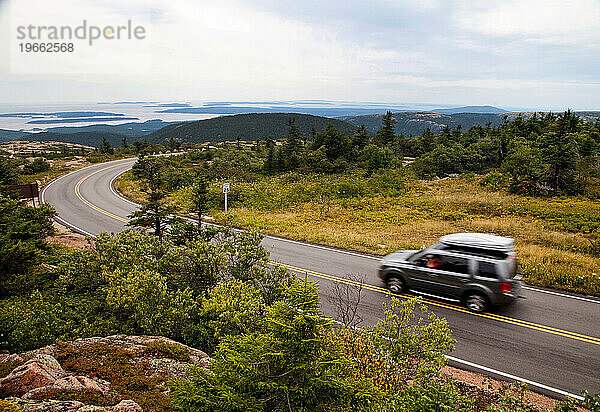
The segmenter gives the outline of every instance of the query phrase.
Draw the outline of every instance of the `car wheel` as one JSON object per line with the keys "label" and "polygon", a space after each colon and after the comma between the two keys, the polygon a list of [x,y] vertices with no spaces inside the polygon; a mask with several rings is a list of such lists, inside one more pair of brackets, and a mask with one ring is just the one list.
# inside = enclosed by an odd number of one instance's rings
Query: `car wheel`
{"label": "car wheel", "polygon": [[397,277],[391,277],[387,280],[387,284],[389,291],[395,294],[399,294],[404,292],[406,288],[405,287],[403,280]]}
{"label": "car wheel", "polygon": [[482,295],[478,293],[472,293],[466,296],[465,303],[467,308],[473,312],[479,313],[484,312],[487,308],[488,304],[487,303],[487,299]]}

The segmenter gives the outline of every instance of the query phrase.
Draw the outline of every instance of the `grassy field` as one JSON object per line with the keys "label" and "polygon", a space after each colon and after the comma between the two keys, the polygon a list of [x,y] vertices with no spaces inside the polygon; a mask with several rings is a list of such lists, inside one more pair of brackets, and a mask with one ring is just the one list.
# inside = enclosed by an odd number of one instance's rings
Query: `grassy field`
{"label": "grassy field", "polygon": [[[525,280],[530,284],[600,296],[600,249],[594,242],[600,230],[600,203],[581,198],[534,198],[518,196],[483,188],[476,177],[462,177],[431,182],[420,182],[406,178],[399,173],[387,172],[382,175],[370,177],[358,175],[325,176],[319,175],[302,176],[294,174],[264,178],[254,182],[232,182],[230,217],[237,226],[257,229],[266,234],[380,255],[399,249],[416,248],[433,243],[442,235],[463,231],[491,233],[515,238]],[[138,201],[143,200],[138,184],[127,173],[117,181],[117,188],[127,196]],[[211,216],[223,223],[227,218],[221,209],[220,182],[211,186]],[[170,200],[184,214],[189,208],[189,196],[184,188],[170,195]]]}

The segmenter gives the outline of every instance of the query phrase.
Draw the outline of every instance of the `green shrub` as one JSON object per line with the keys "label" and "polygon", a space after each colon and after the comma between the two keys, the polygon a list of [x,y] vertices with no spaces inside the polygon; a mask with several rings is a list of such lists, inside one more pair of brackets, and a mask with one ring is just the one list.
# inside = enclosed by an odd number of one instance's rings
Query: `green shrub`
{"label": "green shrub", "polygon": [[497,170],[493,170],[482,178],[479,182],[481,186],[487,189],[494,191],[504,191],[509,189],[510,185],[510,177]]}

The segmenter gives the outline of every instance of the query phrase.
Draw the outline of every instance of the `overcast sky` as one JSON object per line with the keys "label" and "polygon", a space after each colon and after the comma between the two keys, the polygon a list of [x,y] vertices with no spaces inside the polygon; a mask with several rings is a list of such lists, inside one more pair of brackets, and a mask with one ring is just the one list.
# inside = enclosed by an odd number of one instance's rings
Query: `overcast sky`
{"label": "overcast sky", "polygon": [[[404,0],[338,1],[316,0],[212,0],[0,0],[0,103],[58,103],[130,100],[195,101],[318,99],[399,103],[403,102],[472,105],[489,104],[502,107],[561,110],[567,108],[600,110],[600,0],[505,0],[501,2],[479,1]],[[90,47],[85,40],[76,40],[74,53],[22,53],[17,38],[18,25],[80,25],[85,18],[88,25],[113,26],[131,23],[145,27],[144,40],[99,40]]]}

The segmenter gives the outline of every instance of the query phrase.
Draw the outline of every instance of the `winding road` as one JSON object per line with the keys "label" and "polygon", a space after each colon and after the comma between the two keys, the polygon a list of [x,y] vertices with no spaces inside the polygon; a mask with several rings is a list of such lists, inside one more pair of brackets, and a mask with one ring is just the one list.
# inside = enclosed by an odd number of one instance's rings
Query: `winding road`
{"label": "winding road", "polygon": [[[485,314],[474,314],[455,304],[426,297],[425,301],[438,315],[446,318],[457,342],[455,350],[449,358],[449,364],[510,381],[519,380],[528,383],[532,390],[556,397],[579,393],[586,388],[592,393],[600,393],[600,299],[586,297],[530,287],[525,287],[524,294],[527,299],[517,301],[514,305]],[[68,174],[50,183],[42,191],[42,201],[51,204],[58,213],[58,221],[81,233],[93,236],[103,232],[118,232],[124,230],[128,215],[138,206],[117,194],[112,185],[116,177],[131,168],[136,159],[126,159],[91,166]],[[336,283],[354,284],[358,274],[363,283],[360,314],[366,324],[374,324],[382,315],[382,305],[388,298],[388,294],[376,274],[379,261],[376,257],[273,237],[266,237],[262,243],[271,253],[271,258],[295,273],[308,276],[320,284],[322,310],[326,314],[335,315],[334,306],[329,302]]]}

